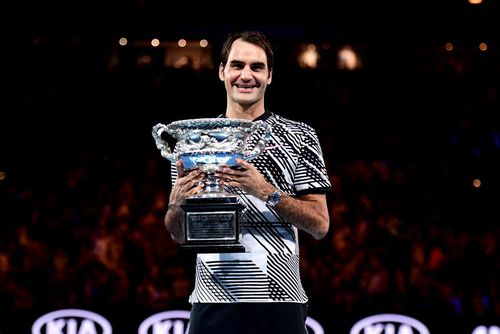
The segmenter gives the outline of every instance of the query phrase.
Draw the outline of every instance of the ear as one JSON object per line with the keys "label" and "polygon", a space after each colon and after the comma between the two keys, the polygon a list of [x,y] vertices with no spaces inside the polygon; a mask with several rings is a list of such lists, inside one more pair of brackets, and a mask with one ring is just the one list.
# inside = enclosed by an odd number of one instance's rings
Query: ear
{"label": "ear", "polygon": [[221,63],[220,62],[219,69],[219,77],[221,81],[224,81],[224,65]]}
{"label": "ear", "polygon": [[270,73],[269,74],[267,82],[268,85],[271,84],[272,80],[273,72],[272,70],[268,72]]}

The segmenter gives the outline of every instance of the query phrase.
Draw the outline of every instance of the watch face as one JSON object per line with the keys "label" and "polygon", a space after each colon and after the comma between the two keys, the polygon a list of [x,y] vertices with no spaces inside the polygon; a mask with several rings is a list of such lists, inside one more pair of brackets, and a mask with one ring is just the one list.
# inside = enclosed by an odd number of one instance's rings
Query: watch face
{"label": "watch face", "polygon": [[278,191],[273,191],[269,196],[267,201],[267,205],[272,206],[274,206],[278,204],[281,199],[281,193]]}

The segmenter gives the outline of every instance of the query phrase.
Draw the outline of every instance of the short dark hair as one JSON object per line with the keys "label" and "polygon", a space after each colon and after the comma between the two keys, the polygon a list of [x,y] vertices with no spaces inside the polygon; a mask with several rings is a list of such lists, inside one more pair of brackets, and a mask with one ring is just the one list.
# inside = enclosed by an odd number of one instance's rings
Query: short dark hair
{"label": "short dark hair", "polygon": [[235,40],[240,39],[246,42],[256,45],[260,47],[265,51],[267,59],[267,65],[270,71],[274,68],[274,54],[269,40],[263,32],[257,31],[245,31],[241,32],[237,32],[229,34],[223,45],[221,52],[221,62],[224,67],[227,62],[230,50],[232,45]]}

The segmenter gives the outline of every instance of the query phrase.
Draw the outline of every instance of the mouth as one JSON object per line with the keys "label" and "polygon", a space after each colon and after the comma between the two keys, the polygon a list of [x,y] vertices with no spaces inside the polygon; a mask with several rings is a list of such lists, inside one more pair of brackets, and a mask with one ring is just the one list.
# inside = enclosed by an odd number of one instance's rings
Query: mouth
{"label": "mouth", "polygon": [[256,88],[259,86],[257,85],[240,84],[235,84],[236,87],[240,89],[249,90],[255,88]]}

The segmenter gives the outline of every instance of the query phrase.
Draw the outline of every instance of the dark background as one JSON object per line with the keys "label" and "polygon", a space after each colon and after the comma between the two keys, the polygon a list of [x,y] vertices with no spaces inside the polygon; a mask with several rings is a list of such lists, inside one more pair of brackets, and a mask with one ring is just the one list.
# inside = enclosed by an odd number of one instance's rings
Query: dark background
{"label": "dark background", "polygon": [[[498,94],[500,77],[498,7],[492,0],[475,7],[461,1],[384,4],[358,2],[302,5],[275,11],[262,4],[207,4],[201,7],[146,1],[17,2],[6,6],[3,37],[1,70],[0,171],[5,176],[0,182],[0,300],[2,333],[29,332],[29,326],[40,314],[61,308],[85,308],[101,312],[119,326],[117,333],[134,327],[149,314],[175,308],[188,309],[187,299],[192,283],[193,258],[178,255],[162,224],[169,187],[169,163],[161,157],[150,134],[153,124],[181,119],[219,115],[225,108],[225,94],[215,69],[199,71],[167,68],[158,62],[137,67],[134,57],[145,50],[132,47],[120,54],[120,66],[111,66],[118,39],[125,35],[132,41],[157,37],[163,40],[207,38],[211,44],[216,65],[221,44],[231,30],[256,29],[266,32],[275,46],[276,64],[273,83],[269,88],[266,105],[275,113],[311,124],[317,129],[335,190],[329,199],[332,227],[327,237],[319,242],[302,234],[301,246],[304,283],[311,299],[311,315],[325,325],[327,332],[345,333],[362,316],[385,312],[406,314],[422,320],[433,332],[471,333],[477,324],[499,324],[499,176],[500,131]],[[326,44],[318,69],[301,70],[295,62],[300,43]],[[362,55],[363,67],[355,71],[338,70],[335,65],[335,51],[342,45],[352,45]],[[487,52],[478,51],[478,42],[488,42]],[[444,51],[445,42],[453,42],[455,48],[450,52]],[[472,187],[475,177],[482,181],[481,188]]]}

